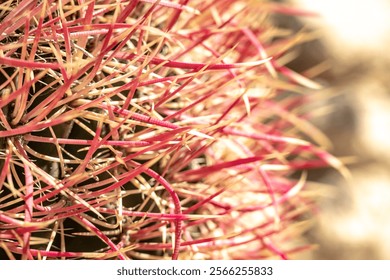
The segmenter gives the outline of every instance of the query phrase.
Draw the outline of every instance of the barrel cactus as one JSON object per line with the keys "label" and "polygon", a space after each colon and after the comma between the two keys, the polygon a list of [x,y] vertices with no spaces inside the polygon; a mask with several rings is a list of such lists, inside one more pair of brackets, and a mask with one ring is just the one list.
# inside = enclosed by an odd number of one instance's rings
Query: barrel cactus
{"label": "barrel cactus", "polygon": [[321,85],[286,67],[292,57],[291,48],[312,38],[310,34],[278,28],[274,23],[275,14],[304,15],[308,13],[271,1],[217,1],[99,0],[95,1],[51,0],[7,0],[0,5],[0,258],[15,259],[230,259],[294,258],[294,254],[310,246],[300,242],[304,222],[313,210],[313,197],[307,188],[305,169],[327,165],[343,170],[341,163],[322,148],[323,136],[309,122],[310,113],[305,106]]}

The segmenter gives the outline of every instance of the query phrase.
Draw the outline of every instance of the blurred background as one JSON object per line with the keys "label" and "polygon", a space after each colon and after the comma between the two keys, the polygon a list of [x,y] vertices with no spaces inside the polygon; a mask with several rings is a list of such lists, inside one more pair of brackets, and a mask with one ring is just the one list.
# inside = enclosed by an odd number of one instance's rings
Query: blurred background
{"label": "blurred background", "polygon": [[319,13],[318,17],[301,17],[297,20],[287,17],[281,17],[279,25],[293,26],[298,30],[305,28],[319,31],[317,40],[301,47],[300,52],[301,57],[290,66],[299,71],[306,71],[315,65],[322,62],[324,69],[317,79],[326,85],[326,89],[319,93],[322,97],[321,102],[330,109],[326,114],[320,114],[314,121],[330,139],[334,146],[331,151],[335,155],[345,159],[352,174],[352,180],[348,182],[333,170],[320,170],[311,174],[312,178],[327,185],[329,192],[320,199],[321,209],[319,219],[314,228],[308,235],[310,241],[319,245],[319,249],[311,253],[307,258],[320,259],[390,259],[390,74],[390,4],[390,0],[330,0],[326,1],[306,0],[290,0],[295,6]]}

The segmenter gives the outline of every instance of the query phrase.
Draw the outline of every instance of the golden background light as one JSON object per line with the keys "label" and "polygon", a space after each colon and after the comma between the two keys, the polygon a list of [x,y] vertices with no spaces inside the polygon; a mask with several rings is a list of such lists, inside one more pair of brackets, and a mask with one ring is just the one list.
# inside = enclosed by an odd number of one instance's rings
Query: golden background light
{"label": "golden background light", "polygon": [[[335,108],[333,115],[333,127],[337,123],[343,124],[340,128],[328,130],[328,135],[334,142],[336,153],[343,156],[355,155],[356,163],[348,165],[354,178],[350,184],[333,174],[327,174],[321,179],[333,185],[332,190],[336,193],[335,197],[324,201],[316,238],[322,249],[315,254],[313,258],[340,259],[390,259],[388,236],[390,229],[389,206],[390,196],[390,85],[388,78],[390,67],[390,56],[387,49],[390,42],[390,1],[386,0],[342,0],[337,1],[293,0],[298,7],[317,12],[320,16],[302,20],[308,25],[321,32],[320,41],[324,44],[332,65],[331,70],[334,74],[328,85],[338,97],[332,104]],[[348,122],[344,117],[347,110],[352,116]]]}

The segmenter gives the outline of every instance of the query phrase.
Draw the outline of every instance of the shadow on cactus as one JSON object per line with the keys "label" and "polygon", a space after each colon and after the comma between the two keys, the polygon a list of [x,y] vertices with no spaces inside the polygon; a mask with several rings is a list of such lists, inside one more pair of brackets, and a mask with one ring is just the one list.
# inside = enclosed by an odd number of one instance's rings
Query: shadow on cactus
{"label": "shadow on cactus", "polygon": [[[313,198],[305,194],[306,182],[305,169],[329,164],[342,170],[342,164],[319,147],[322,136],[306,120],[309,113],[304,109],[307,93],[321,86],[284,66],[291,58],[289,48],[311,38],[311,34],[295,33],[273,27],[272,15],[279,13],[298,15],[304,12],[266,1],[184,1],[180,4],[168,1],[141,0],[137,1],[26,1],[8,0],[0,4],[0,109],[0,254],[3,259],[234,259],[287,258],[309,246],[297,243],[302,230],[301,220],[313,207]],[[303,174],[299,180],[291,179],[291,173]]]}

